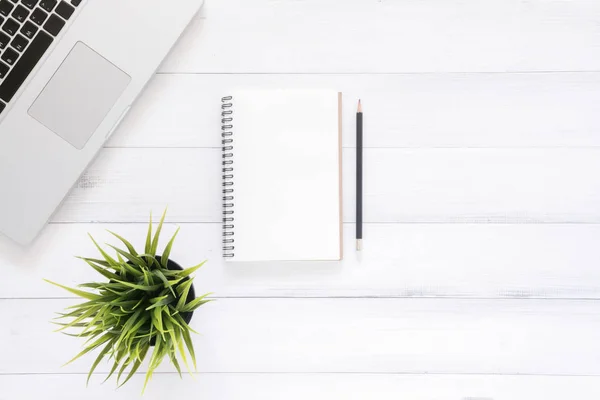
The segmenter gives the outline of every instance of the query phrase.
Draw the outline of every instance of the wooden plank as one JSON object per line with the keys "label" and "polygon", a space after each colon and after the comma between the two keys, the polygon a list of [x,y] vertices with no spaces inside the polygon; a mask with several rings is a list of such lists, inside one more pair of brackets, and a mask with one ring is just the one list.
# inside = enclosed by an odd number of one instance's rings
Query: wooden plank
{"label": "wooden plank", "polygon": [[[365,149],[365,222],[489,223],[600,223],[600,183],[591,179],[590,171],[600,170],[600,150],[595,149]],[[220,187],[220,149],[104,149],[54,217],[53,222],[142,222],[147,220],[149,211],[160,212],[166,205],[170,206],[169,220],[179,222],[217,222],[221,220]],[[351,222],[354,217],[354,149],[344,149],[344,221]]]}
{"label": "wooden plank", "polygon": [[366,147],[523,147],[600,146],[600,122],[597,117],[596,105],[600,102],[600,73],[535,73],[531,74],[432,74],[384,75],[345,74],[323,75],[261,75],[157,75],[106,147],[220,147],[220,98],[240,88],[330,88],[344,92],[344,147],[354,147],[356,100],[361,97],[365,108]]}
{"label": "wooden plank", "polygon": [[206,2],[204,16],[196,20],[161,68],[162,72],[209,73],[300,73],[344,72],[349,73],[484,71],[555,71],[600,70],[600,60],[595,54],[600,42],[600,4],[594,0],[572,0],[564,1],[530,0],[525,3],[519,0],[489,0],[485,2],[454,0],[434,0],[418,2],[407,0],[392,1],[348,0],[341,3],[335,0],[220,0]]}
{"label": "wooden plank", "polygon": [[[202,334],[194,336],[199,372],[393,373],[404,374],[430,373],[461,374],[600,375],[600,343],[597,339],[600,331],[600,304],[596,301],[530,300],[376,299],[222,299],[202,307],[194,316],[192,326]],[[71,304],[70,300],[38,300],[0,300],[0,313],[8,323],[0,326],[0,373],[85,373],[94,358],[93,354],[88,357],[61,368],[64,362],[79,351],[82,340],[52,332],[48,321],[53,313]],[[35,362],[23,355],[23,347],[14,343],[27,343],[27,353],[36,355]],[[98,372],[107,372],[110,366],[101,362]],[[174,371],[167,364],[160,371]]]}
{"label": "wooden plank", "polygon": [[[192,393],[198,398],[229,400],[247,399],[252,400],[280,400],[283,396],[288,400],[329,400],[334,396],[341,399],[359,399],[376,398],[380,400],[397,400],[400,394],[404,399],[443,400],[467,399],[474,400],[529,400],[537,398],[548,400],[562,400],[575,397],[581,400],[596,400],[600,394],[599,377],[533,376],[492,376],[428,375],[356,374],[199,374],[193,379],[185,375],[182,381],[175,374],[155,374],[144,397],[149,399],[186,398]],[[60,393],[61,400],[104,400],[108,398],[115,400],[128,400],[139,397],[144,378],[140,375],[134,377],[130,383],[117,391],[111,383],[100,385],[95,378],[87,389],[84,384],[85,377],[81,375],[23,375],[17,376],[0,376],[0,385],[3,389],[0,395],[0,400],[36,400],[50,393]]]}
{"label": "wooden plank", "polygon": [[[600,257],[600,225],[546,225],[370,224],[365,225],[365,247],[360,255],[354,251],[354,225],[345,225],[345,260],[340,263],[285,263],[232,265],[223,262],[220,249],[221,230],[219,224],[183,224],[171,257],[187,268],[207,258],[208,262],[196,275],[196,288],[199,293],[214,292],[216,297],[454,297],[481,298],[600,298],[600,272],[597,261]],[[102,278],[73,256],[96,256],[97,252],[86,235],[89,231],[101,243],[119,244],[104,229],[110,229],[126,237],[137,246],[143,247],[146,226],[141,224],[61,224],[49,226],[29,250],[20,249],[4,240],[0,240],[0,270],[4,272],[4,278],[0,280],[0,297],[5,298],[46,298],[69,297],[68,293],[58,290],[41,280],[45,278],[73,286]],[[177,227],[170,223],[165,229],[161,248]]]}
{"label": "wooden plank", "polygon": [[105,222],[109,220],[125,222],[139,222],[148,221],[150,210],[159,215],[169,205],[169,220],[183,222],[217,222],[221,220],[221,151],[217,149],[104,149],[79,181],[52,220],[56,222]]}

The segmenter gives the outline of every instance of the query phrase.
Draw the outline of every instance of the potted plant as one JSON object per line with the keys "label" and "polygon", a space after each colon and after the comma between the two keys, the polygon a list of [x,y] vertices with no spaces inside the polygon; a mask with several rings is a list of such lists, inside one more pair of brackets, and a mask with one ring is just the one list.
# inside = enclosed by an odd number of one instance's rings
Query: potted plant
{"label": "potted plant", "polygon": [[[116,373],[119,387],[123,385],[133,376],[150,353],[148,368],[142,392],[144,391],[153,373],[167,356],[181,376],[181,369],[178,357],[191,373],[186,351],[195,369],[196,359],[190,333],[195,331],[189,326],[194,310],[211,300],[206,298],[209,294],[196,298],[191,274],[198,270],[205,262],[185,270],[169,258],[171,250],[179,229],[173,235],[161,255],[157,255],[158,242],[165,217],[166,210],[153,236],[151,217],[143,253],[138,252],[130,242],[115,233],[108,231],[122,242],[127,250],[110,245],[115,252],[114,257],[105,252],[90,235],[91,239],[101,254],[101,259],[79,257],[103,277],[103,281],[80,284],[77,289],[47,281],[87,301],[70,307],[63,313],[59,313],[57,324],[61,326],[59,330],[70,335],[87,339],[84,349],[67,364],[94,350],[99,352],[88,373],[88,382],[99,363],[106,358],[111,361],[112,367],[105,381]],[[79,333],[67,333],[73,329]]]}

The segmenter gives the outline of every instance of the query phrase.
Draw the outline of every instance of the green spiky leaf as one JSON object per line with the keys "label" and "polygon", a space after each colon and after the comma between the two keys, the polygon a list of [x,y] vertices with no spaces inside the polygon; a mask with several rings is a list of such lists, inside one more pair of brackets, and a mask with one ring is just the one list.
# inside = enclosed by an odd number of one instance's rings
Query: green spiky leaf
{"label": "green spiky leaf", "polygon": [[206,297],[213,293],[208,293],[204,295],[191,301],[184,306],[181,310],[181,312],[190,312],[195,310],[200,307],[200,306],[212,301],[214,301],[210,299],[206,299]]}
{"label": "green spiky leaf", "polygon": [[164,274],[160,269],[158,269],[153,271],[153,274],[158,277],[171,292],[175,298],[176,294],[172,286],[173,283],[178,283],[178,281],[170,282]]}
{"label": "green spiky leaf", "polygon": [[148,254],[151,254],[152,240],[152,213],[150,213],[150,221],[147,234],[145,248],[144,252]]}
{"label": "green spiky leaf", "polygon": [[146,345],[141,351],[139,356],[134,363],[134,364],[127,377],[126,378],[119,386],[120,387],[124,385],[132,378],[139,368],[141,364],[145,358],[148,351],[150,347],[149,345]]}
{"label": "green spiky leaf", "polygon": [[162,216],[151,244],[151,247],[150,254],[155,255],[158,247],[158,244],[163,225],[166,216],[167,210],[165,209]]}
{"label": "green spiky leaf", "polygon": [[139,257],[135,256],[134,255],[127,252],[112,245],[108,246],[112,248],[120,255],[124,257],[134,265],[140,267],[146,267],[147,265],[145,261]]}
{"label": "green spiky leaf", "polygon": [[180,230],[178,227],[175,233],[170,240],[165,248],[161,257],[161,261],[162,267],[166,269],[167,267],[171,251],[175,240]]}
{"label": "green spiky leaf", "polygon": [[109,341],[99,354],[96,359],[92,365],[87,377],[86,385],[88,385],[92,375],[100,361],[102,360],[112,347],[115,339],[113,337],[113,339]]}
{"label": "green spiky leaf", "polygon": [[163,273],[167,276],[176,276],[180,278],[187,277],[194,273],[206,263],[206,261],[203,262],[193,267],[188,268],[183,271],[176,271],[178,272],[172,271],[163,271]]}
{"label": "green spiky leaf", "polygon": [[179,299],[177,303],[176,308],[177,311],[181,311],[185,305],[188,297],[189,292],[193,283],[193,280],[189,280],[178,286],[178,289]]}
{"label": "green spiky leaf", "polygon": [[91,300],[98,300],[102,297],[101,296],[91,293],[68,287],[45,279],[43,279],[47,282],[51,284],[64,289],[80,297],[85,298]]}
{"label": "green spiky leaf", "polygon": [[128,241],[119,235],[109,230],[108,231],[108,232],[120,240],[127,248],[130,253],[134,256],[138,256],[138,254],[134,246]]}
{"label": "green spiky leaf", "polygon": [[109,279],[118,279],[118,275],[115,274],[99,264],[89,259],[78,257],[81,259],[99,273],[105,277]]}

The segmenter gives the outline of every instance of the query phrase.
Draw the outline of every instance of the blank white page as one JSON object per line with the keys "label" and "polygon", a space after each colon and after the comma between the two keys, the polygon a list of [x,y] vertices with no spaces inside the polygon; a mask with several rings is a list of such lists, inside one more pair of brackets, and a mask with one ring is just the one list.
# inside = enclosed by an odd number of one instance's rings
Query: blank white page
{"label": "blank white page", "polygon": [[246,91],[235,93],[232,100],[233,119],[234,213],[234,247],[232,261],[275,261],[340,260],[342,256],[341,185],[341,94],[334,91],[298,90],[270,90],[266,91]]}

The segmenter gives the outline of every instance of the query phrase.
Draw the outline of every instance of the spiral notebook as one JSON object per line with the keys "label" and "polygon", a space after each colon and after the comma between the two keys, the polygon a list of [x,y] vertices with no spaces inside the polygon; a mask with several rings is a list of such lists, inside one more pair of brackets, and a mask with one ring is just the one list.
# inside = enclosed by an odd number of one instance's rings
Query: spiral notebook
{"label": "spiral notebook", "polygon": [[341,101],[341,93],[321,90],[260,90],[256,91],[242,91],[223,98],[221,106],[222,112],[223,244],[224,257],[229,261],[321,261],[342,260]]}

